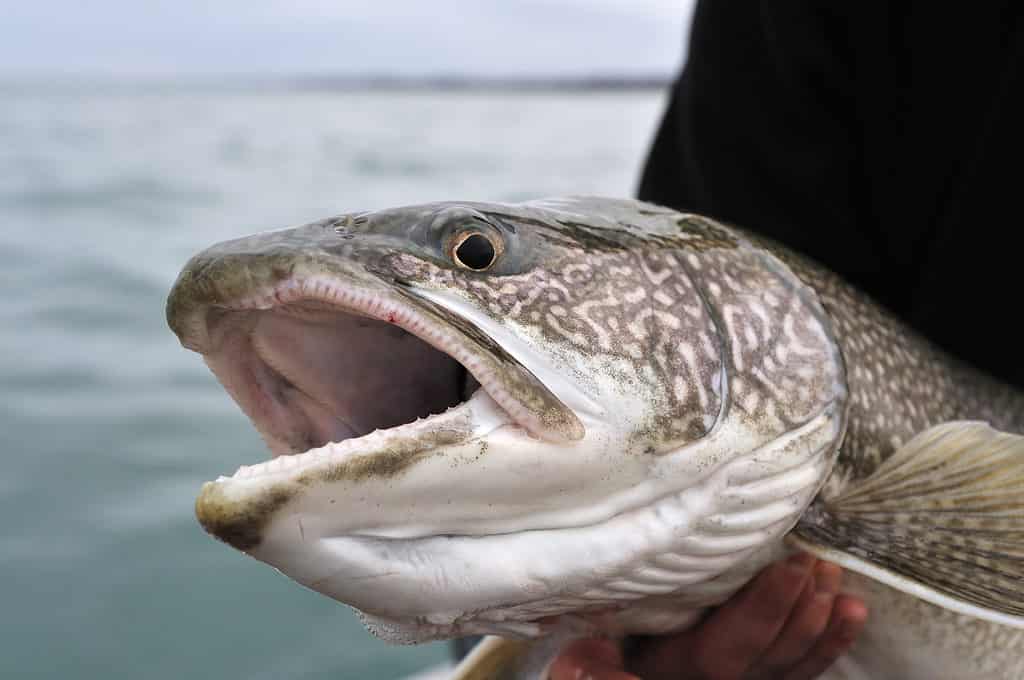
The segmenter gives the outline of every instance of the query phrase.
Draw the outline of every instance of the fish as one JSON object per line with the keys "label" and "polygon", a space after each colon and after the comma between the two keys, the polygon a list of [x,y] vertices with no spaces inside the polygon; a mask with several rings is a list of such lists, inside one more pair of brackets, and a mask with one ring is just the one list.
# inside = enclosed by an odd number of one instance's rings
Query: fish
{"label": "fish", "polygon": [[458,678],[540,677],[559,644],[574,636],[656,634],[686,629],[748,582],[763,566],[798,548],[840,564],[849,572],[845,590],[864,597],[871,613],[864,634],[829,677],[915,680],[1024,678],[1024,394],[949,356],[825,268],[747,229],[648,203],[605,197],[558,197],[518,203],[451,201],[343,214],[302,226],[226,241],[203,250],[186,263],[167,298],[167,321],[185,348],[198,352],[265,441],[272,456],[202,485],[194,508],[202,528],[223,542],[268,564],[304,586],[352,607],[370,632],[393,643],[413,643],[471,635],[492,635],[455,671]]}

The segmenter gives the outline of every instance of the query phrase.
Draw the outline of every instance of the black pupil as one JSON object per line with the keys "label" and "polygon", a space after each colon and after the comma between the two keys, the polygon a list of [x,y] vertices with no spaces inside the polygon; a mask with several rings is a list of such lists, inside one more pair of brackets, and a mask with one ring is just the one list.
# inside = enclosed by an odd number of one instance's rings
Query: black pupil
{"label": "black pupil", "polygon": [[481,234],[472,234],[464,239],[456,248],[455,255],[462,264],[471,269],[479,270],[485,269],[491,265],[495,257],[495,250],[489,239]]}

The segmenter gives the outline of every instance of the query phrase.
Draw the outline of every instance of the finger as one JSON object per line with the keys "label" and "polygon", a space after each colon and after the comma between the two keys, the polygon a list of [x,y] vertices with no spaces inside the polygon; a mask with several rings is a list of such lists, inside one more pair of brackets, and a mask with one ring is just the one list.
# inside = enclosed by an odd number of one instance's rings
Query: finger
{"label": "finger", "polygon": [[698,673],[695,677],[718,678],[736,678],[742,676],[764,652],[779,633],[803,590],[815,560],[811,555],[798,554],[761,572],[747,587],[718,609],[695,631],[697,638],[693,641],[691,665]]}
{"label": "finger", "polygon": [[819,584],[818,591],[825,590],[834,594],[838,594],[842,584],[842,579],[843,573],[842,568],[837,565],[830,562],[821,561],[816,565],[814,573],[815,578]]}
{"label": "finger", "polygon": [[836,598],[829,624],[825,631],[806,656],[784,676],[785,680],[814,680],[832,665],[839,657],[850,649],[865,624],[868,614],[865,604],[859,599],[845,595],[841,595]]}
{"label": "finger", "polygon": [[567,646],[553,662],[549,672],[550,680],[580,680],[585,677],[594,680],[640,680],[635,676],[622,671],[622,657],[619,645],[609,639],[589,638],[576,641]]}
{"label": "finger", "polygon": [[819,562],[814,569],[782,630],[755,665],[758,672],[766,677],[780,677],[780,670],[790,668],[805,657],[826,629],[833,609],[833,605],[841,583],[841,569],[836,565],[826,562]]}

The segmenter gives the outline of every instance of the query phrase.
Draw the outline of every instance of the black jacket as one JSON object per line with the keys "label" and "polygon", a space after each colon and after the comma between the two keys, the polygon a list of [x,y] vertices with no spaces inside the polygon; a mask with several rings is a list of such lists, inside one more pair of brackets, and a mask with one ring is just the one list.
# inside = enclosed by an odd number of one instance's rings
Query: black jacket
{"label": "black jacket", "polygon": [[1017,241],[1024,224],[1019,199],[1024,192],[1024,3],[842,2],[707,0],[698,3],[687,64],[675,87],[643,175],[639,193],[642,199],[714,216],[766,234],[819,261],[848,280],[949,352],[1000,378],[1024,387],[1024,332],[1018,329],[1024,315],[1024,253]]}

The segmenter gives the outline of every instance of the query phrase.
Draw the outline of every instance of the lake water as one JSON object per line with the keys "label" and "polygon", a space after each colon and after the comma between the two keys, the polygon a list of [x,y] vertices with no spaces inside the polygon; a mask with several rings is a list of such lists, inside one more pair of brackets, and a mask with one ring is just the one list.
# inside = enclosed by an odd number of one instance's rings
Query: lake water
{"label": "lake water", "polygon": [[192,504],[201,482],[267,455],[253,429],[195,354],[183,350],[164,324],[164,299],[177,271],[191,254],[215,241],[349,211],[444,199],[515,200],[570,192],[630,196],[663,104],[663,92],[553,94],[439,93],[165,92],[0,92],[0,456],[0,678],[304,678],[395,679],[445,660],[446,646],[391,647],[366,634],[351,611],[210,539],[193,519]]}

